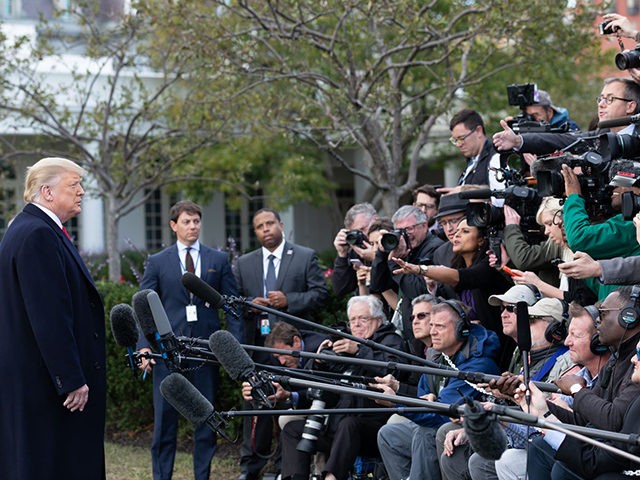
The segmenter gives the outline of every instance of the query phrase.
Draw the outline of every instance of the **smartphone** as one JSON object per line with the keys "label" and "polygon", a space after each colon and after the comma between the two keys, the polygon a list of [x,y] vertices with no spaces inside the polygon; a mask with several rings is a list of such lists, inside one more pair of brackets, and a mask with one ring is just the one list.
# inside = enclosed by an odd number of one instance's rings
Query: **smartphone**
{"label": "smartphone", "polygon": [[359,259],[349,259],[350,264],[354,267],[357,268],[361,267],[363,265],[361,260]]}
{"label": "smartphone", "polygon": [[550,262],[552,265],[557,266],[565,262],[560,258],[554,258],[556,259],[552,259]]}
{"label": "smartphone", "polygon": [[506,273],[512,277],[514,277],[518,275],[512,271],[509,267],[505,266],[504,266],[500,269]]}

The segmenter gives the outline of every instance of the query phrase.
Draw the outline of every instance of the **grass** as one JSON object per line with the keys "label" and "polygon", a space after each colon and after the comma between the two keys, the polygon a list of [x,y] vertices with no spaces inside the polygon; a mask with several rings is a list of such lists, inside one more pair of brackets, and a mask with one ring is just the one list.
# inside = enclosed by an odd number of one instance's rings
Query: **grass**
{"label": "grass", "polygon": [[[142,446],[124,444],[107,441],[105,445],[107,480],[148,480],[152,478],[150,448]],[[213,460],[210,479],[234,479],[239,473],[237,449],[232,447],[221,444]],[[193,479],[193,473],[192,454],[178,450],[176,457],[173,476],[173,480],[188,480]]]}

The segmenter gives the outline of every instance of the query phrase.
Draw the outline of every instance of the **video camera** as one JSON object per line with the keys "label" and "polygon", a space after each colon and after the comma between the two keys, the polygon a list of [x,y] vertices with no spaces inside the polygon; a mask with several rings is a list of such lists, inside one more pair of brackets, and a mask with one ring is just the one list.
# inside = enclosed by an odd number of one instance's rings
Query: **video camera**
{"label": "video camera", "polygon": [[537,86],[534,82],[526,84],[512,84],[507,86],[507,93],[509,105],[517,106],[521,109],[521,113],[508,122],[509,127],[517,134],[524,133],[560,133],[568,131],[569,127],[567,122],[560,127],[554,128],[548,123],[543,121],[535,121],[531,116],[526,113],[526,107],[537,103],[538,99]]}

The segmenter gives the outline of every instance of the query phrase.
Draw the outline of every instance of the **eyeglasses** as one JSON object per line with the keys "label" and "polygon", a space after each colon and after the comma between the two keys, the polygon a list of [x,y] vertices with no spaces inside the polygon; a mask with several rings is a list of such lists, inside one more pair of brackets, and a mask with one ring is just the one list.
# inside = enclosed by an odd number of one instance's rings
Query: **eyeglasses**
{"label": "eyeglasses", "polygon": [[599,104],[604,100],[607,105],[611,105],[616,100],[618,100],[628,102],[634,101],[635,100],[615,96],[611,95],[607,96],[600,95],[596,97],[596,103]]}
{"label": "eyeglasses", "polygon": [[513,304],[509,304],[507,305],[501,305],[500,310],[501,308],[501,312],[505,310],[510,313],[512,313],[516,311],[517,306]]}
{"label": "eyeglasses", "polygon": [[438,220],[438,222],[443,228],[452,227],[457,227],[460,222],[464,219],[466,218],[466,216],[462,216],[457,218],[448,220]]}
{"label": "eyeglasses", "polygon": [[606,313],[612,311],[618,311],[621,309],[619,308],[598,308],[598,313],[601,320],[605,317]]}
{"label": "eyeglasses", "polygon": [[471,134],[475,132],[477,126],[472,128],[469,132],[464,135],[460,137],[450,137],[449,140],[454,146],[456,146],[463,143]]}
{"label": "eyeglasses", "polygon": [[419,320],[423,320],[426,318],[430,317],[430,313],[426,312],[420,312],[418,313],[410,316],[410,320],[412,321],[416,318]]}
{"label": "eyeglasses", "polygon": [[415,203],[414,202],[414,206],[421,209],[429,210],[433,210],[437,209],[437,205],[435,204]]}
{"label": "eyeglasses", "polygon": [[358,316],[360,317],[355,317],[351,319],[349,319],[349,325],[363,324],[367,324],[375,317],[367,316]]}
{"label": "eyeglasses", "polygon": [[418,226],[422,225],[425,223],[423,222],[419,223],[417,223],[411,226],[404,227],[403,230],[410,234],[412,234]]}

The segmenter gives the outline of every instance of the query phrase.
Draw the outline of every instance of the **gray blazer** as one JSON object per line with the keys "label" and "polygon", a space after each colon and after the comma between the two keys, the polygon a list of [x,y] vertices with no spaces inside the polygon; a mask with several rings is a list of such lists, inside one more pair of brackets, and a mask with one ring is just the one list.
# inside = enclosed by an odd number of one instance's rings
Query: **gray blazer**
{"label": "gray blazer", "polygon": [[[283,292],[287,296],[288,306],[286,312],[290,314],[303,317],[308,314],[323,307],[328,297],[328,293],[324,276],[318,262],[316,253],[309,248],[285,242],[282,259],[279,270],[276,285],[276,289]],[[246,297],[264,297],[264,275],[262,249],[260,248],[244,255],[239,258],[237,263],[236,276],[238,287],[242,295]],[[245,316],[245,343],[254,344],[258,317],[248,313]]]}
{"label": "gray blazer", "polygon": [[598,261],[602,269],[602,274],[600,281],[604,284],[608,284],[627,285],[640,283],[640,256],[632,256],[630,257],[617,257],[612,259],[600,260]]}

